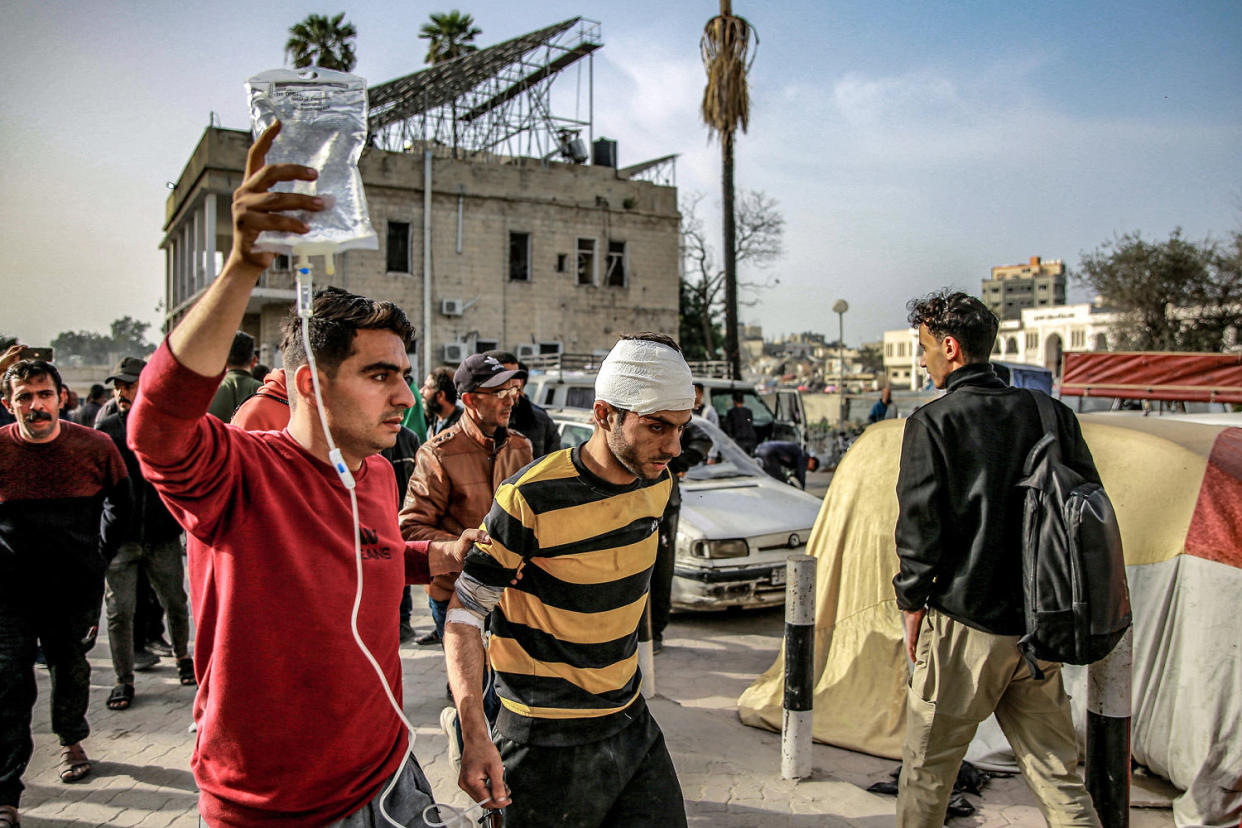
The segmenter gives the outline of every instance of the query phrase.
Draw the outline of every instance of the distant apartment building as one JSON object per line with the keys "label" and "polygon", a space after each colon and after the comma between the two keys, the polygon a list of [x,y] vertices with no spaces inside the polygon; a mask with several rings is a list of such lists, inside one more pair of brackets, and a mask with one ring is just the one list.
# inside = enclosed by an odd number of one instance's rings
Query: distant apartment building
{"label": "distant apartment building", "polygon": [[1066,292],[1065,266],[1061,260],[1042,261],[1039,256],[1032,256],[1026,264],[992,267],[990,279],[982,281],[981,299],[1000,320],[1019,319],[1023,309],[1057,306],[1065,304]]}

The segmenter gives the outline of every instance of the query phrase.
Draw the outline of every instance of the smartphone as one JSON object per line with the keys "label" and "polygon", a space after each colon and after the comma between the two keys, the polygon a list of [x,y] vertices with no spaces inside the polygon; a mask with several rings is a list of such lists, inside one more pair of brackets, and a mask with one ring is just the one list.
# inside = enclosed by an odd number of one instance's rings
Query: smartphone
{"label": "smartphone", "polygon": [[52,347],[31,347],[27,346],[22,353],[21,359],[34,360],[39,360],[49,362],[53,361],[54,352]]}

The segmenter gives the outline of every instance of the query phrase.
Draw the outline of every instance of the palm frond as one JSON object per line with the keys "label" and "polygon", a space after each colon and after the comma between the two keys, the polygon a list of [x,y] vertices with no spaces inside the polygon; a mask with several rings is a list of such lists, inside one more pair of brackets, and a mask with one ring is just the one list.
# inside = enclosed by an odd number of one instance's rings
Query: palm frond
{"label": "palm frond", "polygon": [[729,14],[727,4],[723,4],[722,13],[707,22],[700,43],[701,54],[707,75],[707,82],[701,107],[701,114],[710,134],[733,132],[739,127],[746,133],[749,117],[749,105],[747,75],[754,58],[751,40],[758,46],[758,37],[753,27],[743,18]]}

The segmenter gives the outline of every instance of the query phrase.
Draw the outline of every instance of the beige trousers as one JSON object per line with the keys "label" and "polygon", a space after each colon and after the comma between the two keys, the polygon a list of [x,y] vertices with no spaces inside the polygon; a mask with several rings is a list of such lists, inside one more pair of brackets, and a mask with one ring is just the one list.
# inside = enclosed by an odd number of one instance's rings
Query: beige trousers
{"label": "beige trousers", "polygon": [[1068,698],[1063,688],[1059,664],[1039,662],[1046,678],[1036,681],[1016,648],[1018,636],[998,636],[975,629],[930,609],[922,624],[916,650],[916,660],[907,696],[907,731],[899,786],[897,814],[899,826],[943,826],[955,776],[979,723],[993,713],[1016,755],[1020,770],[1039,803],[1045,818],[1051,826],[1096,826],[1100,824],[1087,791],[1076,771],[1078,752]]}

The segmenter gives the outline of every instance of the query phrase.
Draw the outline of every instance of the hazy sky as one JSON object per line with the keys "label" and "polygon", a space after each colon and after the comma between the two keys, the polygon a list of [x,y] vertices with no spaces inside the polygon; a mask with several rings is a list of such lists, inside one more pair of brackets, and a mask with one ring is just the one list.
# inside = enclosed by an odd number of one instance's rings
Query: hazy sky
{"label": "hazy sky", "polygon": [[[1049,2],[1041,3],[734,0],[734,10],[757,26],[761,41],[751,78],[752,120],[737,149],[737,186],[763,190],[778,201],[787,220],[786,255],[771,271],[781,284],[741,314],[771,335],[811,329],[836,334],[833,300],[847,298],[846,340],[868,340],[904,323],[905,299],[947,284],[977,292],[991,266],[1025,261],[1031,254],[1078,264],[1080,254],[1123,232],[1162,238],[1179,225],[1191,239],[1242,228],[1242,2]],[[124,313],[158,323],[164,259],[158,248],[168,192],[214,111],[226,127],[247,128],[243,83],[249,75],[281,64],[288,26],[308,14],[344,11],[357,28],[358,72],[374,84],[417,70],[426,52],[416,32],[431,12],[457,7],[474,15],[485,46],[578,14],[601,22],[604,45],[595,62],[596,134],[618,139],[621,165],[676,152],[681,195],[704,192],[701,211],[714,221],[719,209],[719,149],[708,141],[697,112],[704,79],[697,46],[703,24],[719,8],[715,2],[444,3],[342,2],[327,7],[296,2],[75,2],[8,0],[0,10],[0,171],[1,331],[41,345],[64,329],[101,330]]]}

